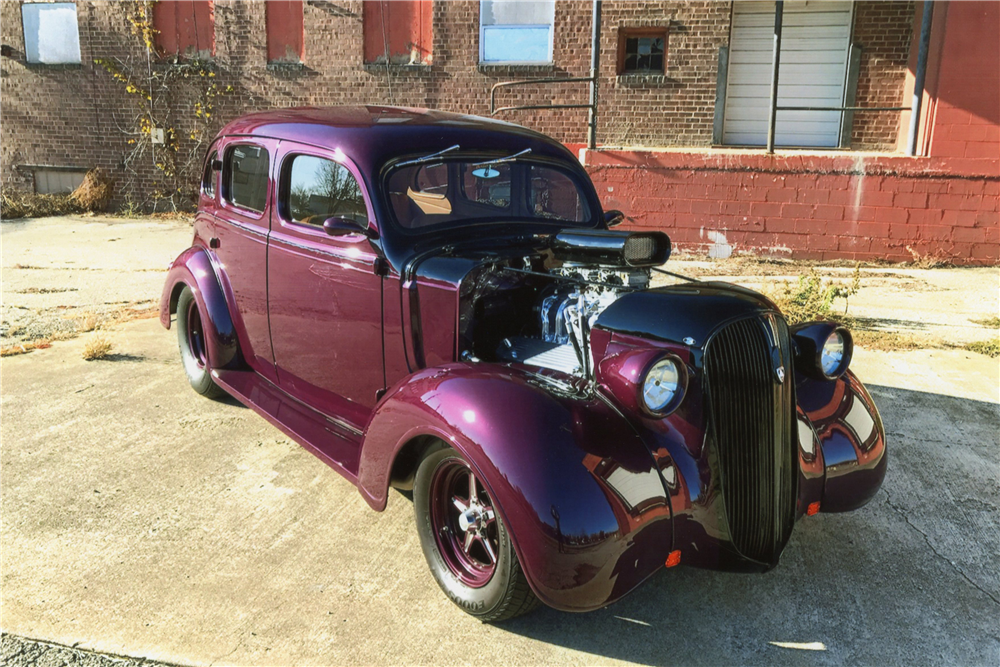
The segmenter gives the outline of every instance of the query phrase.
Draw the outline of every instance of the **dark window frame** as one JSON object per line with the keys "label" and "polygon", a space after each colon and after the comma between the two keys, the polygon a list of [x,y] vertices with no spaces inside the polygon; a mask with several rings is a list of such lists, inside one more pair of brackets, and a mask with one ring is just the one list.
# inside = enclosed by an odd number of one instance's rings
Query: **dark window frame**
{"label": "dark window frame", "polygon": [[[617,58],[616,72],[619,76],[648,74],[657,75],[666,75],[669,49],[669,26],[659,26],[657,27],[621,27],[618,31]],[[663,64],[662,69],[653,69],[627,70],[625,66],[626,58],[626,48],[628,39],[645,37],[663,37]]]}

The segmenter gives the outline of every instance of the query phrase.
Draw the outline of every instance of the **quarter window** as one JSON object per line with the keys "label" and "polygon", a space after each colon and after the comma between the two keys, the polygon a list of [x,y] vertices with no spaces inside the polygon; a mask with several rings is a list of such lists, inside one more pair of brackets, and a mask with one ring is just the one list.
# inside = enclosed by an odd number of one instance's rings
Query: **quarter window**
{"label": "quarter window", "polygon": [[265,208],[267,199],[269,158],[267,150],[261,147],[249,145],[238,145],[229,149],[226,154],[227,163],[225,167],[227,199],[233,204],[253,211],[262,212]]}
{"label": "quarter window", "polygon": [[203,176],[202,191],[206,196],[214,198],[217,172],[214,167],[214,164],[217,159],[217,152],[213,151],[206,164]]}
{"label": "quarter window", "polygon": [[363,228],[368,226],[367,208],[362,191],[353,174],[343,165],[330,160],[308,155],[296,155],[292,159],[289,169],[286,210],[290,218],[297,222],[320,226],[329,218],[340,217],[355,221]]}
{"label": "quarter window", "polygon": [[529,202],[536,217],[577,223],[585,222],[589,216],[589,212],[578,190],[570,177],[564,173],[551,168],[532,165],[530,172]]}

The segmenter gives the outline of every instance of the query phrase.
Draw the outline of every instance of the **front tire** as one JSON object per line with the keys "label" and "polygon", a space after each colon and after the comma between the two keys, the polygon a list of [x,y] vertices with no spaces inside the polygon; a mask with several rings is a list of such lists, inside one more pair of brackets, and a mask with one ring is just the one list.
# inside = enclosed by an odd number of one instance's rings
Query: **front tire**
{"label": "front tire", "polygon": [[496,504],[471,467],[458,452],[442,444],[422,460],[415,477],[413,496],[417,528],[424,554],[432,574],[446,595],[463,610],[485,622],[500,622],[528,612],[537,606],[538,600],[529,587]]}
{"label": "front tire", "polygon": [[206,331],[203,322],[202,313],[194,294],[190,286],[185,286],[178,297],[176,325],[180,355],[185,372],[193,389],[198,393],[209,398],[217,400],[226,396],[226,392],[213,381],[209,363]]}

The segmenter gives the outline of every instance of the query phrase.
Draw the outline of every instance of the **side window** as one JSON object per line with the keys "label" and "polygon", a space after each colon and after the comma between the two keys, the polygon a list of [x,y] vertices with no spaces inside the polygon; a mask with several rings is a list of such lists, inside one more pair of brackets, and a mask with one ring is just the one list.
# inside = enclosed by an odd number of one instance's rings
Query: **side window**
{"label": "side window", "polygon": [[580,223],[589,219],[589,211],[585,201],[581,197],[579,191],[571,177],[561,171],[546,167],[532,166],[530,170],[529,201],[533,214],[538,217]]}
{"label": "side window", "polygon": [[203,175],[202,190],[206,196],[214,198],[215,194],[216,178],[218,172],[214,168],[214,164],[217,159],[217,152],[213,151],[206,163]]}
{"label": "side window", "polygon": [[367,209],[361,189],[353,174],[344,166],[331,160],[307,155],[295,155],[288,167],[287,205],[285,209],[292,220],[302,223],[321,226],[326,219],[333,217],[342,217],[355,221],[362,227],[367,227],[368,220]]}
{"label": "side window", "polygon": [[248,145],[237,145],[227,150],[224,173],[226,178],[226,188],[224,192],[228,201],[238,206],[262,213],[266,206],[268,186],[268,174],[269,158],[267,150],[261,147]]}

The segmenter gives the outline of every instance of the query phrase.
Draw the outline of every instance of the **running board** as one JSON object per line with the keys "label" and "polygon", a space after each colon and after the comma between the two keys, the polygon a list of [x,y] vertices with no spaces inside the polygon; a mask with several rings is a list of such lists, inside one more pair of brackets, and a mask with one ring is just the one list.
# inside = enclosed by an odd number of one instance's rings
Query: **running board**
{"label": "running board", "polygon": [[325,415],[296,400],[265,378],[253,371],[213,370],[212,375],[217,384],[242,403],[256,411],[273,425],[297,442],[356,485],[359,465],[362,432],[348,424]]}

